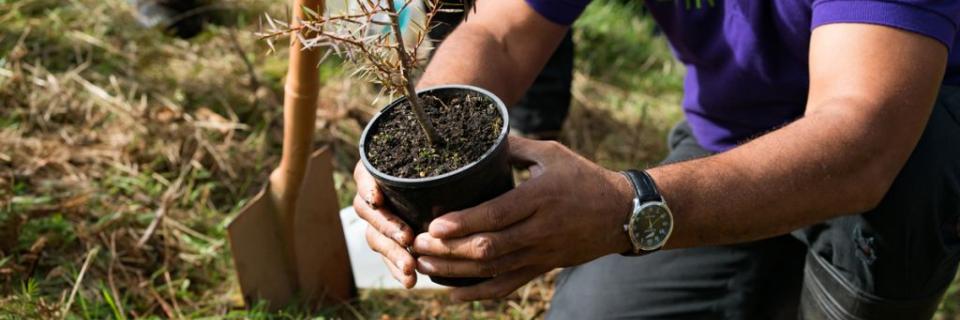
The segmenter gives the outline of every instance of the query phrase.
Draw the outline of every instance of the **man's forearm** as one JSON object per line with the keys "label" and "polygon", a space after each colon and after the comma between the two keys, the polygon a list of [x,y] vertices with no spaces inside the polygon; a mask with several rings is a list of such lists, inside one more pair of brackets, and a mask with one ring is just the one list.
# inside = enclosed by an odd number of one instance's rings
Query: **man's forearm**
{"label": "man's forearm", "polygon": [[445,84],[466,84],[478,86],[491,91],[509,105],[518,101],[534,80],[564,36],[568,28],[550,22],[535,12],[522,0],[481,0],[476,3],[476,11],[469,14],[469,19],[453,31],[443,42],[431,61],[417,87],[422,88]]}
{"label": "man's forearm", "polygon": [[675,234],[668,243],[668,247],[684,247],[739,242],[764,238],[781,234],[838,216],[865,212],[878,204],[909,157],[921,135],[932,110],[946,63],[946,48],[933,39],[905,31],[881,26],[853,24],[834,24],[816,28],[811,39],[810,66],[810,92],[805,116],[791,124],[724,153],[701,159],[653,169],[651,173],[675,214]]}
{"label": "man's forearm", "polygon": [[841,215],[859,213],[869,210],[881,199],[910,153],[900,148],[884,148],[887,139],[906,139],[915,144],[920,132],[897,132],[895,128],[876,128],[853,116],[830,114],[813,114],[728,152],[701,159],[655,168],[650,171],[674,212],[676,231],[667,245],[672,248],[733,243],[761,239],[781,234]]}
{"label": "man's forearm", "polygon": [[514,74],[516,70],[509,67],[515,64],[503,48],[503,44],[498,41],[494,36],[482,29],[468,24],[464,24],[453,32],[442,44],[434,56],[418,84],[418,88],[423,88],[445,84],[468,84],[484,88],[494,93],[509,103],[519,99],[518,87],[524,87],[519,83],[513,83],[504,79],[518,79],[519,75]]}

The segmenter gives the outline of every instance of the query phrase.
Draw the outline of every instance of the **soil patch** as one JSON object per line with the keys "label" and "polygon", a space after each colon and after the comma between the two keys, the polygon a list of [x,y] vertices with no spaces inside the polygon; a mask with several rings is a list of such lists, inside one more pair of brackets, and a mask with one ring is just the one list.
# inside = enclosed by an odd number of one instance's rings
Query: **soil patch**
{"label": "soil patch", "polygon": [[458,169],[479,159],[496,141],[504,124],[498,109],[490,98],[477,93],[469,93],[446,96],[441,94],[429,95],[421,95],[425,113],[430,117],[434,126],[444,141],[440,144],[432,146],[416,121],[407,100],[380,117],[366,148],[368,158],[373,166],[383,172],[392,176],[404,178],[421,178],[439,175]]}

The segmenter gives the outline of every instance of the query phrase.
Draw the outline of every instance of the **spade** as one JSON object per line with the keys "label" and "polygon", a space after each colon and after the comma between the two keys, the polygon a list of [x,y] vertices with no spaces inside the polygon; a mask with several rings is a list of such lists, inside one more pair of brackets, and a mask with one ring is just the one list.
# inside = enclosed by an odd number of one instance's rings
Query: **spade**
{"label": "spade", "polygon": [[[320,49],[304,49],[296,37],[292,37],[284,97],[284,129],[281,161],[279,167],[272,172],[266,187],[249,202],[228,226],[229,239],[243,297],[248,306],[263,300],[269,309],[274,310],[293,304],[304,304],[312,308],[350,301],[357,297],[345,240],[338,212],[338,199],[333,184],[331,150],[326,146],[312,153],[320,83],[317,66],[321,57]],[[317,0],[293,0],[294,28],[308,16],[304,8],[317,12],[323,12],[323,3]]]}

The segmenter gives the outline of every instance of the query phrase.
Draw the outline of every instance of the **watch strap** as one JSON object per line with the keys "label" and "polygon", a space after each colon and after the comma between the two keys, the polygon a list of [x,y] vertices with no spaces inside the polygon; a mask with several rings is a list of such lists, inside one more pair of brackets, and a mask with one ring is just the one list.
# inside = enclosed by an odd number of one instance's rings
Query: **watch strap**
{"label": "watch strap", "polygon": [[661,201],[662,197],[659,193],[653,180],[645,171],[641,171],[630,169],[622,172],[630,181],[634,188],[636,193],[636,197],[640,204],[652,201]]}

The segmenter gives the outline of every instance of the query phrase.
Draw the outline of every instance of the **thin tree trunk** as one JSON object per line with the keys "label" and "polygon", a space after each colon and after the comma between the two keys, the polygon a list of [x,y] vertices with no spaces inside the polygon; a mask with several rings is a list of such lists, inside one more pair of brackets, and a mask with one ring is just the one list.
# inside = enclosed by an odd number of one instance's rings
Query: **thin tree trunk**
{"label": "thin tree trunk", "polygon": [[393,0],[386,0],[390,12],[391,24],[396,42],[396,48],[401,64],[401,74],[405,83],[404,87],[407,97],[418,123],[426,135],[432,146],[442,142],[441,138],[423,109],[421,101],[416,93],[410,71],[414,68],[414,61],[411,59],[406,51],[400,27],[399,17],[399,13]]}

